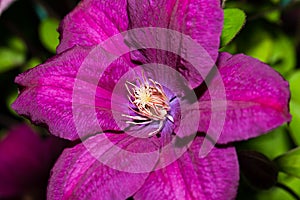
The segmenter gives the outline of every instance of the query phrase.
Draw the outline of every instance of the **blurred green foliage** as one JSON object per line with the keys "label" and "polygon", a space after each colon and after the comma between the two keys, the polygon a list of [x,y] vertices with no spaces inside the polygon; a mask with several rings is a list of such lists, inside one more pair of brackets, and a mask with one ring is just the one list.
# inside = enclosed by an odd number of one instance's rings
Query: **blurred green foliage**
{"label": "blurred green foliage", "polygon": [[40,40],[45,48],[51,52],[54,53],[56,52],[56,48],[59,43],[59,35],[57,31],[55,30],[57,29],[59,24],[59,20],[52,18],[47,18],[42,20],[39,26],[39,36]]}
{"label": "blurred green foliage", "polygon": [[11,37],[13,38],[9,38],[7,46],[0,46],[0,73],[10,70],[21,65],[25,62],[26,57],[25,55],[26,51],[26,47],[23,41],[16,37]]}
{"label": "blurred green foliage", "polygon": [[245,14],[242,10],[233,8],[231,9],[224,9],[224,23],[221,38],[221,42],[220,47],[223,47],[229,43],[236,35],[241,29],[244,24],[246,19],[246,15]]}
{"label": "blurred green foliage", "polygon": [[0,131],[2,132],[13,124],[25,121],[10,108],[10,104],[13,102],[17,95],[17,88],[14,82],[14,78],[20,73],[41,63],[54,54],[59,41],[59,35],[57,31],[60,20],[75,7],[79,0],[43,0],[37,1],[24,0],[20,1],[16,1],[0,15],[0,87],[1,91],[0,106]]}
{"label": "blurred green foliage", "polygon": [[251,139],[244,142],[240,144],[238,144],[239,150],[244,150],[246,149],[251,150],[255,150],[265,155],[270,159],[275,159],[276,157],[281,155],[286,152],[290,149],[292,148],[292,144],[291,144],[289,136],[287,133],[287,128],[285,125],[274,130],[269,133],[256,138]]}
{"label": "blurred green foliage", "polygon": [[[274,187],[268,190],[256,192],[254,196],[253,194],[253,199],[260,200],[295,200],[296,198],[291,195],[285,188],[283,188],[281,184],[280,184],[276,187]],[[295,177],[289,176],[283,173],[280,173],[279,175],[278,182],[281,183],[282,183],[287,187],[291,189],[292,189],[295,194],[296,195],[300,196],[299,186],[300,184],[300,179],[299,179]]]}
{"label": "blurred green foliage", "polygon": [[298,147],[294,149],[285,153],[282,155],[276,158],[275,161],[279,169],[280,170],[290,175],[295,177],[300,178],[300,147]]}
{"label": "blurred green foliage", "polygon": [[300,88],[299,90],[300,84],[300,70],[296,70],[298,71],[294,71],[288,79],[290,84],[291,94],[290,110],[293,117],[293,119],[290,124],[290,132],[293,139],[295,143],[299,146],[300,146],[300,101]]}

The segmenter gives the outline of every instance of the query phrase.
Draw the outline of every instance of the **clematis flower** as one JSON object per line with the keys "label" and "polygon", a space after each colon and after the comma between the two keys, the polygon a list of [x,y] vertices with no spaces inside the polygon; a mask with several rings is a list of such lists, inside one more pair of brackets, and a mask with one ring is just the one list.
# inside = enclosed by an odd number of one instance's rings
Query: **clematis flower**
{"label": "clematis flower", "polygon": [[3,11],[7,9],[14,1],[15,0],[0,0],[0,15],[1,15]]}
{"label": "clematis flower", "polygon": [[45,199],[45,191],[47,187],[47,181],[49,177],[51,169],[55,161],[67,143],[66,141],[52,136],[47,138],[40,138],[31,128],[26,125],[18,125],[11,129],[0,142],[0,199],[9,198],[19,198],[24,197],[36,199]]}
{"label": "clematis flower", "polygon": [[[54,166],[48,188],[48,199],[125,199],[131,197],[137,199],[233,199],[236,194],[239,177],[238,161],[234,147],[230,143],[263,134],[290,120],[290,115],[287,107],[289,96],[288,84],[282,77],[268,66],[253,58],[242,54],[232,55],[225,53],[218,55],[218,49],[223,21],[223,12],[217,0],[178,1],[172,0],[162,1],[126,0],[84,0],[63,20],[60,27],[61,41],[57,49],[57,55],[43,64],[20,75],[15,79],[20,89],[19,96],[12,106],[19,114],[28,117],[34,124],[46,124],[52,134],[63,138],[82,142],[64,151]],[[206,141],[205,134],[223,146],[212,147],[207,155],[201,156],[201,149]],[[157,30],[172,30],[174,34],[157,37]],[[184,49],[185,41],[192,41],[197,44]],[[147,43],[151,48],[145,48],[141,43]],[[195,58],[195,63],[189,62],[189,58]],[[173,38],[178,32],[182,36]]]}

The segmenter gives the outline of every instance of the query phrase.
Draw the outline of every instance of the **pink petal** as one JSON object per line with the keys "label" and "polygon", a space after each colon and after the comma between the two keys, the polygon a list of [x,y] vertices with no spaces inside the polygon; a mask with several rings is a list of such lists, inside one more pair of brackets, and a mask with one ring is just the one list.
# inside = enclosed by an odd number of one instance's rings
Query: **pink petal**
{"label": "pink petal", "polygon": [[[124,134],[98,134],[75,146],[75,147],[65,150],[57,162],[52,171],[52,175],[48,187],[48,199],[121,199],[125,199],[131,196],[141,187],[148,176],[147,172],[143,173],[139,173],[139,169],[146,167],[151,170],[157,161],[157,154],[153,157],[148,157],[146,153],[141,160],[135,160],[130,156],[123,156],[126,154],[134,156],[138,151],[151,152],[156,148],[148,139],[140,139],[129,137]],[[127,171],[135,172],[136,169],[136,173],[131,173]],[[120,149],[116,150],[118,146]]]}
{"label": "pink petal", "polygon": [[207,51],[215,62],[217,58],[219,45],[219,41],[223,24],[223,12],[220,6],[220,1],[216,0],[203,0],[189,1],[185,0],[181,1],[173,0],[154,0],[150,1],[144,0],[129,0],[128,3],[129,17],[130,21],[129,26],[131,29],[145,27],[155,27],[166,28],[178,31],[189,36],[197,42]]}
{"label": "pink petal", "polygon": [[18,196],[30,191],[37,189],[44,190],[46,186],[50,170],[54,162],[66,144],[65,141],[52,137],[43,139],[29,127],[25,125],[21,125],[13,128],[0,143],[0,197],[14,196]]}
{"label": "pink petal", "polygon": [[[216,0],[205,1],[207,0],[187,1],[163,0],[145,1],[129,0],[128,2],[129,20],[130,18],[129,27],[131,30],[126,37],[127,44],[134,49],[138,48],[140,51],[132,51],[131,55],[133,60],[144,64],[148,63],[152,64],[157,63],[169,66],[179,71],[189,82],[192,87],[197,87],[203,80],[215,64],[217,58],[219,45],[219,40],[222,28],[223,20],[223,12],[220,6],[220,2]],[[142,30],[136,28],[143,28]]]}
{"label": "pink petal", "polygon": [[[218,65],[218,69],[222,79],[218,78],[217,73],[210,82],[209,89],[199,100],[201,120],[199,126],[199,131],[207,132],[210,124],[210,131],[214,133],[213,139],[220,143],[224,143],[241,140],[245,140],[249,138],[258,136],[275,128],[290,120],[291,116],[289,113],[288,104],[290,95],[288,83],[272,68],[258,60],[242,54],[235,55],[233,56],[227,53],[222,53],[219,58]],[[213,100],[212,97],[225,96],[222,90],[225,86],[226,98],[217,99]],[[211,104],[214,100],[217,106],[215,110],[211,113]],[[219,122],[225,119],[224,123]],[[219,134],[220,138],[218,139]]]}
{"label": "pink petal", "polygon": [[[54,57],[43,64],[16,77],[16,83],[20,85],[20,94],[12,106],[19,114],[30,118],[33,123],[38,124],[46,125],[52,134],[67,139],[73,140],[100,132],[104,130],[121,130],[112,117],[111,104],[112,91],[119,78],[132,66],[127,60],[126,55],[115,60],[109,67],[105,66],[106,58],[100,61],[96,59],[86,59],[87,55],[91,52],[92,48],[75,47],[63,53]],[[128,109],[127,104],[119,103]],[[113,99],[117,102],[119,100]]]}
{"label": "pink petal", "polygon": [[0,15],[1,15],[3,11],[7,9],[15,0],[0,0]]}
{"label": "pink petal", "polygon": [[65,17],[60,26],[59,31],[61,35],[61,40],[60,44],[57,49],[57,52],[60,53],[76,45],[91,46],[99,43],[107,39],[113,35],[121,32],[127,30],[128,23],[128,19],[126,9],[126,0],[85,0],[80,2],[78,6],[69,14]]}
{"label": "pink petal", "polygon": [[239,170],[236,153],[234,147],[220,148],[213,148],[211,152],[206,157],[200,158],[199,155],[199,151],[203,140],[201,138],[197,137],[186,153],[175,162],[165,168],[152,172],[140,190],[134,195],[134,199],[141,199],[145,200],[150,199],[194,199],[217,200],[225,200],[234,199],[237,191],[239,176]]}

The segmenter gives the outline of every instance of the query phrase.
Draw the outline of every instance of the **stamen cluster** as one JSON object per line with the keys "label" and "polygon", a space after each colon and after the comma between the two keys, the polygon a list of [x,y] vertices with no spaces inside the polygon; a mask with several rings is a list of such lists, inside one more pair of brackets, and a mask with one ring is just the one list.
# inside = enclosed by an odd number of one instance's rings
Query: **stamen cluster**
{"label": "stamen cluster", "polygon": [[143,125],[152,123],[154,121],[159,121],[160,123],[158,129],[150,133],[149,132],[149,136],[156,134],[161,130],[163,126],[166,119],[168,119],[173,122],[173,117],[168,114],[168,111],[170,111],[169,99],[167,97],[161,84],[151,79],[146,79],[143,73],[142,80],[137,77],[138,86],[130,82],[126,82],[125,86],[129,94],[128,97],[129,101],[137,108],[137,110],[130,107],[129,108],[138,115],[134,116],[128,115],[122,115],[124,116],[134,120],[135,121],[126,121],[126,123],[131,124]]}

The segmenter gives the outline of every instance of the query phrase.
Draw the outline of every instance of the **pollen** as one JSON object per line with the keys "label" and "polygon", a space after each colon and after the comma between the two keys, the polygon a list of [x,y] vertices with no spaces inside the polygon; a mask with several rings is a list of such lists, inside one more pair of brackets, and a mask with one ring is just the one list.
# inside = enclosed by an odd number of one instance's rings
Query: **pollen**
{"label": "pollen", "polygon": [[158,121],[159,123],[158,129],[150,133],[149,132],[149,136],[159,133],[163,127],[166,120],[168,119],[172,122],[174,122],[173,117],[167,113],[171,110],[169,100],[167,97],[161,84],[151,79],[147,79],[142,72],[142,80],[138,78],[136,79],[137,85],[128,81],[124,84],[128,92],[128,99],[131,103],[134,108],[130,107],[128,108],[138,115],[121,115],[128,118],[132,119],[125,122],[129,124],[142,125],[146,125],[151,123],[154,121]]}
{"label": "pollen", "polygon": [[151,91],[144,87],[143,87],[141,88],[140,88],[138,92],[135,93],[138,95],[136,95],[138,99],[140,99],[141,104],[144,106],[145,106],[153,101],[152,97],[153,93],[152,95]]}

